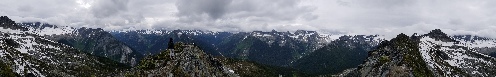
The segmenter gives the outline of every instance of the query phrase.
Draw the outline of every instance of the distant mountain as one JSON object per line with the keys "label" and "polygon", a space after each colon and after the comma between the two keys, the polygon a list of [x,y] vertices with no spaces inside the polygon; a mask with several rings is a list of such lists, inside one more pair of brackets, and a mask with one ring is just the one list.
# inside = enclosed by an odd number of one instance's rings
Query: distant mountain
{"label": "distant mountain", "polygon": [[171,31],[161,30],[135,30],[131,31],[109,31],[116,39],[130,46],[131,48],[136,49],[136,51],[147,55],[150,54],[156,54],[166,49],[167,47],[167,43],[169,40],[169,38],[173,38],[176,42],[194,43],[203,47],[203,50],[205,50],[210,54],[219,54],[217,53],[212,53],[216,50],[214,49],[204,49],[207,48],[218,48],[214,46],[216,45],[222,41],[224,37],[228,36],[226,35],[231,35],[231,33],[225,32],[213,32],[209,31],[189,30],[175,30]]}
{"label": "distant mountain", "polygon": [[462,42],[456,40],[448,36],[440,30],[436,29],[427,34],[418,36],[413,34],[411,38],[406,35],[402,33],[395,38],[391,39],[391,41],[385,41],[380,44],[377,49],[369,52],[369,57],[358,68],[353,71],[349,71],[340,75],[357,76],[392,76],[396,77],[401,76],[492,76],[496,75],[496,65],[495,67],[496,59],[494,58],[477,52],[472,45]]}
{"label": "distant mountain", "polygon": [[[233,33],[229,32],[217,32],[194,30],[175,30],[171,31],[161,30],[131,30],[129,31],[110,31],[116,38],[137,50],[143,50],[140,52],[153,54],[161,50],[163,51],[167,47],[166,42],[168,42],[168,38],[172,38],[180,42],[193,43],[198,46],[208,54],[212,54],[214,56],[222,56],[226,57],[252,61],[263,64],[282,67],[297,68],[302,71],[306,71],[310,70],[312,72],[305,72],[312,74],[336,73],[348,68],[352,68],[355,67],[367,57],[366,52],[372,49],[384,39],[382,36],[376,35],[336,35],[320,34],[314,31],[299,30],[293,33],[289,32],[279,32],[275,31],[267,32],[258,31]],[[337,57],[333,54],[345,54],[354,55],[347,57],[333,58],[333,60],[322,60],[322,58],[326,58]],[[341,49],[356,49],[354,50],[346,50],[328,49],[333,47],[328,45],[332,43],[334,45],[343,45]],[[339,60],[346,63],[356,63],[354,64],[348,64],[346,68],[331,62],[336,62]],[[304,68],[307,67],[313,67],[309,65],[317,65],[317,64],[321,66],[314,66],[316,69]],[[343,61],[339,59],[351,59],[348,61]],[[324,53],[333,55],[321,55]],[[298,60],[301,58],[306,58],[303,60]],[[346,55],[338,55],[342,57]],[[341,68],[339,69],[331,69],[333,68]]]}
{"label": "distant mountain", "polygon": [[56,42],[71,46],[84,52],[103,57],[106,57],[118,62],[128,64],[134,66],[143,56],[141,53],[137,52],[133,49],[127,45],[114,38],[111,34],[99,28],[95,29],[89,28],[85,28],[85,27],[77,29],[72,27],[64,26],[58,26],[42,23],[37,22],[33,23],[18,23],[17,25],[23,26],[29,29],[29,31],[42,36],[51,40],[55,40]]}
{"label": "distant mountain", "polygon": [[496,39],[489,38],[476,36],[470,35],[456,35],[452,37],[452,38],[460,42],[462,42],[466,44],[466,45],[475,48],[477,52],[488,55],[494,57],[496,57]]}
{"label": "distant mountain", "polygon": [[[257,77],[276,76],[391,76],[395,77],[414,76],[428,77],[437,76],[469,76],[484,77],[496,75],[496,58],[496,39],[469,35],[459,35],[449,36],[438,29],[432,31],[427,34],[419,35],[415,34],[408,36],[402,33],[395,38],[388,40],[379,35],[337,35],[321,34],[315,31],[299,30],[295,32],[279,32],[274,30],[267,32],[260,31],[246,32],[220,32],[193,30],[138,30],[116,31],[105,31],[99,28],[95,29],[89,28],[75,28],[64,26],[58,26],[41,23],[17,23],[2,15],[0,19],[0,77],[25,76],[134,76],[251,76]],[[168,49],[169,37],[174,40],[174,49]],[[170,57],[172,51],[176,54]]]}
{"label": "distant mountain", "polygon": [[[151,55],[143,59],[138,66],[130,71],[124,73],[123,75],[128,76],[161,76],[159,77],[168,76],[181,76],[179,77],[190,76],[237,76],[232,69],[223,66],[220,62],[197,47],[193,45],[189,45],[178,43],[173,47],[176,49],[171,49],[164,51],[159,54],[152,56]],[[170,56],[172,52],[174,56]]]}
{"label": "distant mountain", "polygon": [[260,63],[265,64],[280,66],[290,66],[292,62],[324,46],[331,41],[335,39],[336,36],[327,35],[319,34],[314,31],[308,31],[300,30],[293,33],[287,32],[279,32],[275,31],[267,32],[256,31],[252,32],[243,32],[237,33],[227,37],[227,38],[217,46],[222,47],[218,49],[222,56],[225,56],[234,58],[245,59],[255,61]]}
{"label": "distant mountain", "polygon": [[[202,50],[194,44],[184,44],[180,43],[176,44],[175,50],[168,50],[155,55],[150,55],[139,63],[139,65],[130,70],[128,66],[106,58],[106,57],[113,58],[108,56],[97,57],[97,52],[101,53],[110,50],[94,51],[100,47],[106,47],[99,44],[110,45],[115,44],[104,41],[112,41],[110,37],[107,37],[102,29],[76,29],[68,27],[60,27],[46,24],[36,23],[30,23],[31,25],[25,23],[21,24],[17,24],[9,19],[2,16],[0,21],[2,22],[0,33],[0,76],[5,76],[9,77],[14,76],[37,76],[41,77],[48,76],[84,76],[131,76],[135,75],[142,76],[285,76],[304,75],[290,68],[264,65],[243,60],[225,58],[220,56],[214,57]],[[177,54],[172,59],[167,52],[173,51]],[[104,39],[96,44],[88,44],[85,42],[91,42]],[[81,51],[77,49],[90,50],[93,52]]]}
{"label": "distant mountain", "polygon": [[113,74],[117,74],[117,72],[130,67],[123,64],[115,62],[107,58],[94,56],[80,51],[74,48],[67,45],[56,42],[42,36],[40,36],[35,32],[32,31],[27,28],[18,25],[7,17],[1,15],[0,20],[0,73],[2,77],[24,76],[29,77],[35,76],[40,77],[49,76],[47,77],[62,76],[62,77],[69,76],[110,76]]}

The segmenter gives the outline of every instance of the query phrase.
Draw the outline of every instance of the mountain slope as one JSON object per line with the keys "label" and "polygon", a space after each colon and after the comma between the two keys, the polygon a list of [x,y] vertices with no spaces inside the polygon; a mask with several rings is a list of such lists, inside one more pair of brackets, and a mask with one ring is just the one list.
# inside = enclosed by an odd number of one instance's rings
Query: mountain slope
{"label": "mountain slope", "polygon": [[[231,69],[224,66],[215,58],[205,53],[204,51],[193,45],[188,45],[179,43],[174,46],[175,49],[169,49],[154,56],[150,56],[143,59],[138,66],[131,71],[125,72],[124,75],[141,76],[198,76],[238,76]],[[172,51],[174,56],[170,56]]]}
{"label": "mountain slope", "polygon": [[[235,77],[239,76],[258,77],[289,76],[304,76],[306,75],[298,72],[293,69],[281,67],[269,66],[248,61],[237,59],[233,59],[219,56],[215,57],[211,55],[207,54],[197,46],[190,44],[186,44],[179,42],[174,45],[174,49],[168,49],[155,55],[150,55],[142,60],[138,66],[128,71],[120,73],[121,76],[183,76],[189,77],[190,76],[224,76]],[[171,51],[174,51],[174,56],[171,56]]]}
{"label": "mountain slope", "polygon": [[112,61],[106,58],[93,56],[89,54],[85,53],[66,45],[58,43],[43,37],[36,34],[24,27],[14,24],[16,23],[5,16],[1,16],[0,19],[0,24],[1,22],[0,29],[0,58],[1,62],[2,74],[9,73],[4,75],[27,76],[38,76],[42,77],[47,76],[105,76],[113,74],[128,67],[128,66]]}
{"label": "mountain slope", "polygon": [[483,54],[479,53],[471,47],[448,36],[440,30],[436,29],[427,34],[419,36],[414,35],[411,37],[401,34],[389,41],[382,42],[377,49],[369,52],[369,56],[364,63],[359,66],[356,70],[349,72],[349,74],[342,74],[340,75],[357,76],[494,76],[496,71],[494,63],[496,63],[496,59]]}
{"label": "mountain slope", "polygon": [[278,31],[264,32],[260,31],[232,33],[228,32],[217,32],[193,30],[175,30],[171,31],[161,30],[132,30],[128,31],[109,31],[116,38],[142,53],[147,53],[155,54],[166,49],[163,48],[168,46],[164,43],[170,38],[181,42],[190,43],[200,46],[202,50],[206,51],[206,53],[216,56],[223,56],[233,58],[244,59],[254,61],[259,63],[280,66],[290,66],[291,63],[304,56],[305,56],[335,40],[338,39],[339,35],[332,35],[320,34],[314,31],[309,31],[299,30],[293,33],[287,32],[276,32]]}
{"label": "mountain slope", "polygon": [[68,45],[84,52],[103,57],[106,57],[118,62],[128,64],[132,66],[136,65],[137,61],[142,58],[142,54],[137,52],[123,43],[116,39],[109,33],[99,28],[98,29],[86,28],[85,27],[77,29],[75,28],[64,26],[58,26],[47,24],[37,22],[35,23],[18,23],[18,25],[23,26],[29,29],[29,31],[42,36],[51,40],[55,40],[55,41],[63,44]]}
{"label": "mountain slope", "polygon": [[[193,30],[175,30],[171,31],[161,30],[131,30],[129,31],[111,31],[110,33],[119,40],[142,52],[150,51],[151,54],[159,53],[155,51],[163,50],[167,47],[166,43],[170,37],[176,41],[188,43],[193,43],[198,46],[208,54],[243,60],[251,61],[265,65],[290,68],[294,68],[298,70],[298,72],[303,72],[314,75],[333,73],[336,73],[346,69],[355,67],[363,61],[366,56],[366,52],[370,50],[384,40],[380,35],[347,35],[343,36],[339,35],[334,35],[320,34],[314,31],[299,30],[293,33],[289,32],[279,32],[275,31],[265,32],[260,31],[232,33],[228,32],[217,32]],[[353,64],[336,64],[336,62],[351,63]],[[334,45],[329,45],[329,44],[334,42]],[[323,59],[325,58],[332,58],[330,59]],[[335,46],[339,46],[337,49]],[[350,56],[343,55],[345,54]]]}
{"label": "mountain slope", "polygon": [[420,44],[420,51],[423,57],[422,57],[427,63],[431,69],[436,75],[441,76],[492,76],[496,75],[496,65],[493,64],[496,63],[496,59],[492,57],[479,53],[473,47],[462,42],[451,39],[439,30],[432,30],[431,33],[424,35],[420,38],[421,43]]}
{"label": "mountain slope", "polygon": [[377,38],[378,35],[371,36],[360,35],[356,35],[354,36],[342,36],[338,39],[319,49],[308,55],[301,58],[294,62],[292,67],[296,68],[303,72],[313,75],[331,74],[335,74],[349,68],[355,68],[364,61],[367,56],[367,52],[373,49],[377,46],[379,42],[385,40],[378,37]]}
{"label": "mountain slope", "polygon": [[249,32],[242,33],[244,32],[237,33],[227,37],[227,39],[221,42],[218,46],[219,46],[218,51],[224,56],[234,58],[245,59],[255,61],[264,64],[279,66],[286,66],[284,67],[290,66],[292,62],[324,46],[329,42],[334,39],[329,36],[319,34],[314,31],[306,31],[300,30],[293,33],[287,32],[279,32],[275,31],[267,32],[256,31],[247,33]]}
{"label": "mountain slope", "polygon": [[422,60],[420,53],[419,51],[418,53],[418,45],[415,41],[411,40],[408,36],[404,34],[400,34],[395,38],[391,39],[391,41],[384,41],[379,45],[377,49],[374,50],[369,52],[369,56],[365,61],[364,63],[360,65],[356,71],[357,74],[353,74],[351,75],[366,76],[432,76],[432,72],[428,70],[426,63]]}
{"label": "mountain slope", "polygon": [[467,46],[473,47],[477,52],[488,55],[492,57],[496,57],[496,39],[494,39],[483,37],[476,36],[470,35],[456,35],[452,37],[454,39],[465,44]]}
{"label": "mountain slope", "polygon": [[250,61],[238,59],[234,59],[223,57],[217,56],[219,57],[214,57],[218,60],[225,66],[232,69],[232,70],[236,72],[234,73],[242,77],[270,77],[281,76],[285,77],[290,76],[308,76],[308,74],[303,73],[298,71],[298,70],[291,68],[275,66],[266,65],[254,62],[255,61]]}

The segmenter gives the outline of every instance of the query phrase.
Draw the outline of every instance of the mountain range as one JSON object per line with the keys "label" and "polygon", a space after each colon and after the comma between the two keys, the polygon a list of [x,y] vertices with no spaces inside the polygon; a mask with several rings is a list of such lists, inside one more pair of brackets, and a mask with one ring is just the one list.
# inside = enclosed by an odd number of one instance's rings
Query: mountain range
{"label": "mountain range", "polygon": [[[395,38],[388,40],[382,35],[340,35],[322,34],[315,31],[300,30],[293,32],[279,32],[274,30],[267,32],[260,31],[246,32],[221,32],[194,30],[120,30],[108,31],[98,28],[76,28],[65,26],[59,26],[36,22],[29,22],[17,23],[4,16],[0,17],[1,25],[1,31],[0,68],[2,76],[495,76],[495,72],[496,40],[489,38],[470,35],[447,35],[440,30],[436,29],[427,34],[420,35],[414,34],[410,36],[402,33]],[[168,49],[170,38],[173,39],[174,49]],[[83,72],[92,74],[83,74]]]}
{"label": "mountain range", "polygon": [[[279,32],[275,31],[267,32],[258,31],[233,33],[229,32],[217,32],[193,30],[175,30],[171,31],[161,30],[129,30],[127,31],[110,31],[116,38],[138,50],[149,50],[149,52],[140,52],[143,53],[154,54],[161,50],[165,50],[167,38],[173,38],[175,41],[187,43],[193,43],[209,54],[213,55],[252,61],[263,64],[282,67],[295,68],[302,71],[309,71],[305,73],[316,74],[337,73],[345,69],[355,67],[367,57],[366,52],[370,50],[382,41],[386,39],[379,35],[336,35],[320,34],[314,31],[299,30],[293,33],[289,32]],[[330,58],[335,57],[331,59],[340,60],[344,63],[350,65],[342,66],[332,63],[337,61],[318,61],[323,59],[323,57]],[[336,45],[340,45],[341,50],[332,48],[330,47],[335,47]],[[306,67],[311,66],[319,69],[311,69]],[[332,55],[322,55],[319,53],[327,53]],[[348,54],[348,56],[342,55],[340,54]],[[336,57],[338,55],[343,57]]]}
{"label": "mountain range", "polygon": [[81,52],[81,51],[72,47],[49,39],[39,35],[31,31],[27,28],[18,25],[6,17],[2,16],[0,19],[1,23],[0,40],[1,47],[0,52],[0,60],[1,75],[6,77],[19,76],[106,76],[116,74],[118,74],[113,71],[118,71],[130,68],[129,66],[116,62],[104,57],[94,56],[90,54]]}

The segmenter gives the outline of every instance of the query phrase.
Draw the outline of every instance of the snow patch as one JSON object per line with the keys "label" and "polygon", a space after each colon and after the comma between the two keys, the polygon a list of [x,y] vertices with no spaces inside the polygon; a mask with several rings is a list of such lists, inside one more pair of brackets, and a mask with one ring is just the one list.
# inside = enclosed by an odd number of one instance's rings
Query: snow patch
{"label": "snow patch", "polygon": [[[428,64],[429,68],[443,70],[441,71],[446,72],[444,76],[448,76],[455,73],[451,73],[451,71],[455,71],[455,70],[449,67],[444,66],[442,63],[444,62],[454,67],[464,69],[473,69],[472,74],[480,74],[480,71],[478,71],[481,67],[486,66],[493,66],[494,64],[490,61],[472,56],[475,55],[485,55],[483,54],[478,53],[473,49],[472,45],[470,45],[465,42],[445,42],[427,37],[424,37],[420,39],[421,43],[419,44],[420,48],[419,49],[423,60]],[[443,56],[444,54],[445,58],[443,60],[439,61],[441,59],[433,59],[436,58],[442,58],[439,56]],[[468,47],[469,48],[464,48],[464,47]],[[484,56],[488,57],[487,55]],[[436,50],[438,51],[433,51]]]}

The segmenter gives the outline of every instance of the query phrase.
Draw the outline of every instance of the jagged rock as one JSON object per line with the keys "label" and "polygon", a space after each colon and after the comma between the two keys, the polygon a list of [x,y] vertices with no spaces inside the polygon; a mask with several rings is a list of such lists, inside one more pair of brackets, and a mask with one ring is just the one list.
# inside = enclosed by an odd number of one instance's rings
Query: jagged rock
{"label": "jagged rock", "polygon": [[[231,77],[233,76],[237,76],[232,69],[222,65],[222,63],[215,58],[210,55],[206,54],[204,51],[193,45],[178,43],[180,44],[175,44],[174,49],[169,49],[154,56],[149,56],[143,59],[140,64],[135,68],[130,71],[125,72],[120,75],[124,75],[123,76],[127,75],[138,76],[161,76],[159,77],[168,76],[178,76],[182,77],[186,76],[190,77],[191,76],[196,77],[203,76],[207,76],[211,77],[212,76],[223,77],[227,76]],[[169,52],[174,50],[174,57],[170,59]]]}
{"label": "jagged rock", "polygon": [[15,22],[16,21],[13,21],[6,16],[0,16],[0,27],[2,27],[4,29],[10,29],[14,30],[27,31],[28,29],[17,25]]}
{"label": "jagged rock", "polygon": [[438,40],[440,40],[444,42],[454,42],[457,40],[452,39],[446,34],[439,29],[436,29],[431,31],[427,34],[423,35],[424,36],[428,36],[426,37],[432,38]]}

